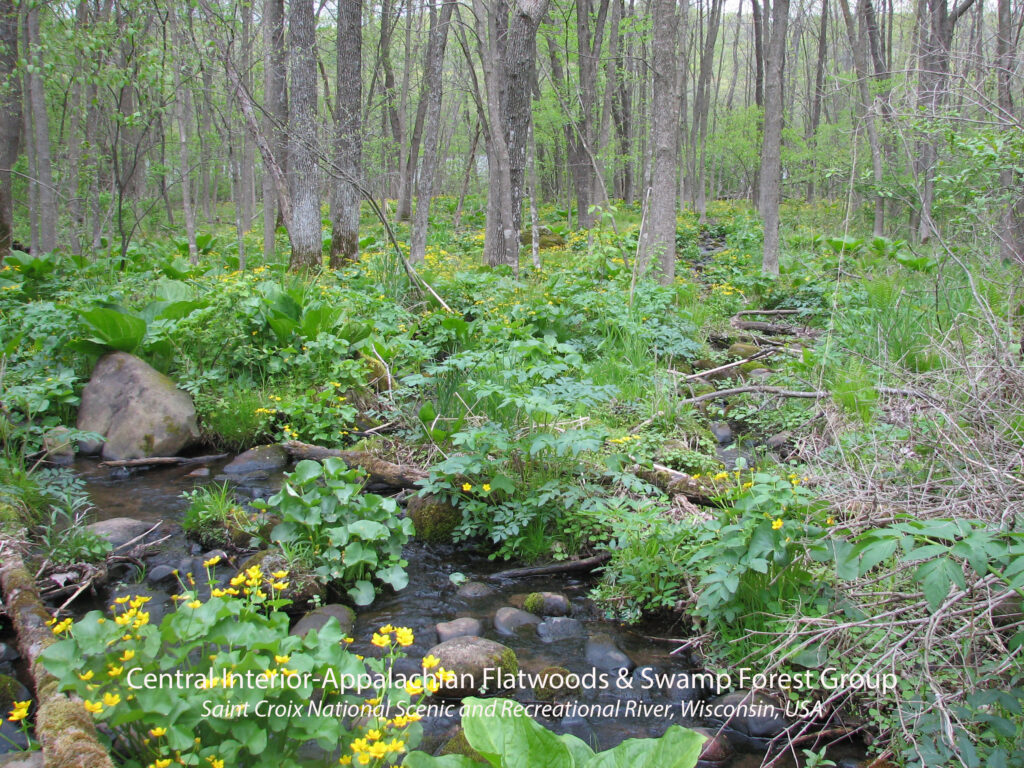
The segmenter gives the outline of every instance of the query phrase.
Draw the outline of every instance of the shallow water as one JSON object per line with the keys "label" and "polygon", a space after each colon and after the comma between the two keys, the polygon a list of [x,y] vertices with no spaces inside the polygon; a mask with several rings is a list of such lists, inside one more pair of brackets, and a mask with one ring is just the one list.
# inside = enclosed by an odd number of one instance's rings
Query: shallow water
{"label": "shallow water", "polygon": [[[480,619],[484,624],[483,636],[505,644],[517,653],[522,670],[535,673],[548,666],[561,666],[581,675],[593,669],[584,659],[587,636],[607,633],[638,667],[651,667],[663,674],[690,671],[685,654],[675,655],[676,643],[652,640],[658,637],[679,637],[682,629],[663,626],[629,627],[606,619],[588,596],[591,580],[577,575],[549,576],[505,580],[490,578],[510,564],[493,562],[468,547],[428,546],[414,541],[405,551],[411,584],[398,594],[387,589],[371,606],[357,609],[354,650],[373,653],[369,638],[378,627],[388,623],[412,628],[417,639],[408,656],[419,659],[437,642],[436,623],[466,616]],[[73,468],[85,479],[96,508],[96,519],[130,517],[154,523],[162,521],[160,534],[170,536],[158,552],[146,557],[148,567],[202,561],[203,551],[181,533],[180,522],[187,504],[180,494],[201,484],[217,481],[222,462],[212,465],[209,477],[191,477],[194,466],[111,472],[94,461],[78,460]],[[600,705],[619,712],[616,716],[569,716],[541,722],[557,731],[573,733],[600,749],[607,749],[628,738],[659,736],[672,723],[688,726],[709,725],[681,718],[678,695],[659,689],[643,690],[643,683],[634,679],[632,690],[609,687],[582,690],[576,700],[581,705]],[[493,626],[494,613],[518,596],[537,591],[559,592],[569,597],[572,617],[584,623],[585,636],[548,643],[542,641],[531,626],[514,637],[498,635]],[[98,607],[116,595],[128,592],[153,595],[154,621],[170,607],[172,587],[153,585],[126,573],[132,583],[114,584],[95,601],[80,601],[79,610]],[[469,601],[459,597],[451,576],[458,573],[471,581],[484,581],[497,590],[491,597]],[[267,496],[279,484],[280,476],[243,480],[240,497]],[[442,735],[457,723],[454,718],[438,718],[425,724],[428,735],[424,747],[440,743]],[[760,765],[763,754],[740,754],[722,766],[744,767]],[[514,697],[525,703],[536,701],[532,690],[520,690]],[[850,747],[843,750],[842,756],[863,756],[863,751]],[[626,715],[630,708],[641,709],[637,702],[647,707],[643,714]],[[664,705],[659,716],[650,716],[652,705]],[[796,766],[791,759],[777,762],[777,766]],[[687,696],[707,695],[691,691]]]}

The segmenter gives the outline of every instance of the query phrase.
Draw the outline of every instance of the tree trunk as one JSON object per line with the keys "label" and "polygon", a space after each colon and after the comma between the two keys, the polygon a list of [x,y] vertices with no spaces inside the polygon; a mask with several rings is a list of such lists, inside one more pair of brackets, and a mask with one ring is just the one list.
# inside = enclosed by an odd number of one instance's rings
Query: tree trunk
{"label": "tree trunk", "polygon": [[[264,67],[264,88],[265,98],[263,124],[265,136],[278,163],[284,166],[286,158],[286,127],[288,111],[285,81],[284,17],[284,0],[264,0],[263,11]],[[269,262],[274,256],[276,248],[275,237],[279,214],[276,188],[271,171],[264,163],[263,184],[263,229],[264,259]]]}
{"label": "tree trunk", "polygon": [[653,0],[653,52],[652,56],[653,82],[651,109],[653,163],[647,227],[644,232],[640,256],[642,273],[652,259],[659,259],[659,280],[664,284],[672,284],[675,275],[676,195],[676,176],[678,160],[678,95],[676,89],[676,65],[677,28],[680,22],[675,0]]}
{"label": "tree trunk", "polygon": [[443,0],[439,19],[432,3],[431,7],[431,23],[424,75],[426,111],[423,144],[423,160],[417,182],[415,215],[411,231],[410,260],[413,264],[424,262],[425,256],[429,211],[437,169],[443,88],[443,65],[449,27],[456,0]]}
{"label": "tree trunk", "polygon": [[820,124],[822,103],[824,92],[824,80],[825,62],[827,47],[828,15],[828,0],[823,0],[820,19],[816,63],[810,114],[805,136],[811,155],[811,166],[807,189],[807,202],[812,202],[814,198],[817,168],[817,146],[816,136]]}
{"label": "tree trunk", "polygon": [[511,3],[512,19],[508,19],[510,4],[507,0],[497,0],[488,7],[484,0],[474,0],[478,44],[484,77],[486,126],[485,131],[490,183],[488,198],[484,253],[485,262],[491,266],[508,265],[518,271],[519,239],[522,217],[522,204],[526,165],[526,149],[531,118],[531,98],[535,72],[535,45],[537,29],[548,5],[548,0],[515,0]]}
{"label": "tree trunk", "polygon": [[697,168],[695,209],[699,216],[699,223],[706,223],[706,157],[708,122],[710,107],[710,89],[714,54],[720,22],[722,6],[722,0],[712,0],[705,43],[701,56],[699,77],[694,107],[694,136],[699,148],[699,157]]}
{"label": "tree trunk", "polygon": [[784,64],[789,10],[789,0],[775,0],[772,11],[771,35],[766,58],[764,132],[761,155],[759,208],[764,224],[764,247],[762,269],[765,274],[775,275],[779,274],[780,239],[779,224],[779,209],[781,193],[781,138],[783,123],[783,110],[782,99]]}
{"label": "tree trunk", "polygon": [[[1011,89],[1011,80],[1015,61],[1016,41],[1011,8],[1011,0],[998,0],[997,13],[996,67],[997,73],[997,103],[1000,121],[1007,132],[1021,131],[1021,122],[1016,119]],[[1008,198],[1001,217],[1000,248],[1000,258],[1015,261],[1024,267],[1024,194],[1019,171],[1012,167],[1005,167],[1000,174],[1000,185]]]}
{"label": "tree trunk", "polygon": [[[255,200],[255,149],[252,136],[248,132],[242,130],[242,147],[239,160],[239,198],[236,202],[240,212],[236,218],[240,220],[244,231],[249,231],[253,220]],[[252,2],[241,2],[240,9],[242,15],[240,67],[248,92],[253,93],[252,68],[251,64],[252,54],[252,28],[253,6]]]}
{"label": "tree trunk", "polygon": [[288,174],[292,221],[289,230],[291,245],[290,270],[315,270],[321,266],[322,244],[319,181],[317,162],[317,113],[316,36],[313,0],[291,0],[289,5],[288,42],[289,71]]}
{"label": "tree trunk", "polygon": [[[938,129],[942,110],[947,98],[951,48],[956,22],[973,4],[975,0],[963,0],[950,11],[945,0],[924,0],[920,6],[920,45],[917,107],[922,119],[934,129]],[[918,141],[914,164],[914,173],[919,187],[920,207],[917,234],[920,242],[927,242],[938,231],[932,215],[935,189],[935,169],[937,164],[939,139],[936,135],[926,135]]]}
{"label": "tree trunk", "polygon": [[[854,18],[849,7],[849,0],[839,0],[853,57],[858,86],[861,116],[866,128],[871,156],[873,179],[875,190],[873,234],[877,237],[884,235],[884,199],[880,193],[883,180],[882,152],[870,90],[867,49],[868,45],[865,36],[857,34]],[[858,8],[858,13],[863,13],[862,8]]]}
{"label": "tree trunk", "polygon": [[198,264],[198,252],[196,242],[195,212],[192,205],[188,133],[192,118],[191,89],[187,84],[183,85],[182,71],[186,65],[183,36],[181,34],[176,8],[170,7],[168,14],[174,48],[181,58],[173,64],[173,77],[174,97],[173,108],[178,138],[178,155],[181,183],[182,205],[190,260],[191,264]]}
{"label": "tree trunk", "polygon": [[453,219],[453,229],[458,230],[461,223],[461,218],[471,176],[474,173],[476,164],[476,153],[481,131],[481,124],[478,118],[475,124],[469,149],[466,156],[464,171],[460,188],[459,196]]}
{"label": "tree trunk", "polygon": [[45,253],[55,250],[57,245],[56,230],[57,208],[51,157],[49,120],[42,77],[43,66],[39,22],[39,5],[30,2],[26,11],[25,34],[26,49],[32,66],[28,76],[28,103],[33,129],[33,147],[35,155],[35,169],[38,193],[39,249]]}
{"label": "tree trunk", "polygon": [[14,0],[0,0],[0,265],[11,249],[13,238],[13,210],[11,169],[17,160],[22,120],[21,107],[21,84],[17,69],[18,33],[18,9]]}
{"label": "tree trunk", "polygon": [[[765,106],[764,82],[765,74],[764,47],[764,20],[760,5],[757,0],[751,0],[752,6],[752,19],[754,43],[754,89],[755,105],[763,110]],[[760,169],[756,168],[754,172],[751,188],[753,201],[759,208],[761,196],[761,182]],[[758,132],[764,131],[763,112],[758,121]]]}
{"label": "tree trunk", "polygon": [[358,258],[359,219],[361,196],[357,183],[361,177],[362,137],[360,110],[362,69],[361,65],[362,13],[362,0],[339,3],[336,56],[337,85],[335,109],[335,165],[333,172],[331,207],[332,235],[330,249],[330,267],[337,268]]}

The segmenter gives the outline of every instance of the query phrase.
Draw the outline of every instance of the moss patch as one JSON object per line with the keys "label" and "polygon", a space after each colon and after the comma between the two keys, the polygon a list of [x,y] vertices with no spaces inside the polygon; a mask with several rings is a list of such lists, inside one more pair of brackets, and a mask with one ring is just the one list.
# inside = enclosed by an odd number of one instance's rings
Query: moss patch
{"label": "moss patch", "polygon": [[414,524],[416,538],[429,543],[439,543],[450,542],[454,531],[462,521],[462,514],[444,499],[431,495],[423,497],[415,496],[410,499],[407,506],[407,514]]}
{"label": "moss patch", "polygon": [[452,754],[465,756],[477,762],[486,764],[486,760],[469,743],[465,735],[464,730],[460,727],[455,735],[443,744],[438,754],[441,756]]}
{"label": "moss patch", "polygon": [[542,669],[537,676],[541,683],[534,690],[536,698],[541,701],[551,701],[567,694],[578,693],[578,687],[565,684],[571,674],[569,670],[563,667],[552,666]]}

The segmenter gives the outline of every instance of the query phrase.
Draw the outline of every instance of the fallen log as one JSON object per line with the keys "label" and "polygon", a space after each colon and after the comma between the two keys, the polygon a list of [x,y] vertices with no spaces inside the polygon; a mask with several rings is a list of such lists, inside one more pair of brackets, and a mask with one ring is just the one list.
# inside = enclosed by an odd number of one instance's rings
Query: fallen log
{"label": "fallen log", "polygon": [[713,498],[718,492],[715,488],[694,478],[690,475],[659,464],[655,463],[652,469],[637,466],[631,470],[636,476],[660,489],[670,496],[681,496],[695,504],[706,506],[713,505]]}
{"label": "fallen log", "polygon": [[753,331],[766,334],[816,337],[821,335],[822,330],[806,327],[799,327],[785,324],[773,323],[762,321],[747,321],[737,320],[734,318],[730,324],[738,330]]}
{"label": "fallen log", "polygon": [[762,385],[751,385],[720,390],[693,397],[680,400],[678,404],[692,404],[712,399],[747,393],[754,393],[771,394],[782,397],[812,399],[823,399],[831,396],[828,392],[818,390],[814,391],[805,391],[789,390],[781,387]]}
{"label": "fallen log", "polygon": [[417,483],[427,477],[427,472],[421,468],[410,465],[395,464],[381,459],[366,451],[348,451],[307,444],[297,441],[288,441],[282,446],[294,460],[310,460],[321,461],[327,458],[340,458],[347,466],[360,468],[368,474],[370,482],[388,487],[413,489],[418,487]]}
{"label": "fallen log", "polygon": [[762,350],[746,358],[719,366],[708,370],[703,370],[697,373],[687,374],[669,369],[670,373],[683,376],[684,381],[696,380],[707,376],[713,374],[741,366],[747,363],[755,361],[771,355],[775,352],[775,349]]}
{"label": "fallen log", "polygon": [[99,467],[110,468],[156,466],[167,465],[184,466],[198,464],[207,464],[227,458],[229,454],[222,454],[193,457],[154,457],[118,460],[103,461],[99,463]]}
{"label": "fallen log", "polygon": [[611,559],[611,553],[606,552],[585,559],[548,564],[548,565],[512,569],[489,575],[488,579],[494,580],[514,578],[525,578],[533,576],[590,571],[602,565]]}
{"label": "fallen log", "polygon": [[51,618],[39,596],[34,579],[25,567],[21,548],[7,536],[0,535],[0,585],[7,611],[16,632],[18,647],[30,673],[36,694],[35,737],[41,743],[45,768],[114,768],[110,756],[98,740],[92,716],[86,711],[81,701],[71,698],[58,690],[59,683],[41,664],[39,656],[55,639],[47,623]]}

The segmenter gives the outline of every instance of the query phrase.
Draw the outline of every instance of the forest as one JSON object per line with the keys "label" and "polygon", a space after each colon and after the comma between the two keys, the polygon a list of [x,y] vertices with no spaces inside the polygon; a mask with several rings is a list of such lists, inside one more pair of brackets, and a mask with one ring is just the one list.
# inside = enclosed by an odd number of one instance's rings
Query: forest
{"label": "forest", "polygon": [[1019,0],[55,0],[0,0],[0,766],[23,768],[282,768],[339,765],[450,768],[1024,767],[1024,128],[1024,4]]}

